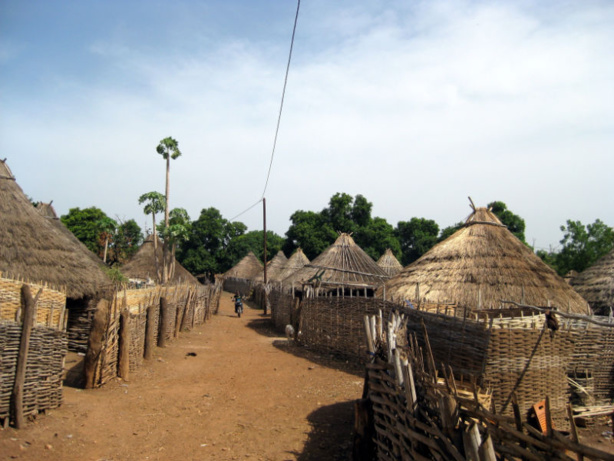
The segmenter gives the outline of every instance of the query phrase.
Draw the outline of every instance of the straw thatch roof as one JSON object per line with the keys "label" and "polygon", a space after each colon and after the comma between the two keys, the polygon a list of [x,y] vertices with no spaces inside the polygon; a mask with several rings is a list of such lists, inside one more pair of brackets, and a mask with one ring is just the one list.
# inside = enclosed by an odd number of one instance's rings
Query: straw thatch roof
{"label": "straw thatch roof", "polygon": [[588,306],[578,293],[506,228],[492,212],[485,208],[476,208],[466,221],[465,225],[446,240],[438,244],[387,282],[385,286],[387,299],[422,300],[433,302],[449,302],[476,308],[499,308],[501,299],[539,306],[545,306],[549,303],[560,310],[583,314],[588,313]]}
{"label": "straw thatch roof", "polygon": [[380,267],[391,277],[395,275],[401,271],[403,267],[394,255],[391,249],[388,248],[382,256],[378,259],[377,264]]}
{"label": "straw thatch roof", "polygon": [[241,279],[252,280],[263,271],[263,265],[258,259],[252,251],[251,251],[234,266],[226,272],[224,273],[224,277],[240,278]]}
{"label": "straw thatch roof", "polygon": [[52,205],[52,202],[48,203],[39,202],[36,207],[37,211],[44,217],[57,229],[62,233],[77,246],[96,264],[102,267],[106,267],[101,259],[76,237],[61,221]]}
{"label": "straw thatch roof", "polygon": [[601,258],[593,265],[582,272],[571,280],[571,284],[576,291],[587,301],[595,313],[600,314],[609,315],[610,308],[614,309],[614,249]]}
{"label": "straw thatch roof", "polygon": [[288,260],[280,274],[278,276],[278,280],[283,280],[287,278],[303,267],[310,262],[309,260],[301,248],[298,248],[292,255]]}
{"label": "straw thatch roof", "polygon": [[[267,263],[267,281],[279,281],[279,275],[283,270],[288,261],[288,259],[281,250]],[[262,271],[253,280],[264,282],[264,270],[260,270]]]}
{"label": "straw thatch roof", "polygon": [[93,295],[103,286],[111,283],[102,267],[102,263],[98,263],[79,245],[40,214],[22,191],[4,160],[0,160],[0,271],[9,276],[22,278],[34,282],[44,282],[56,287],[64,287],[68,297],[76,299]]}
{"label": "straw thatch roof", "polygon": [[[145,240],[135,255],[125,264],[121,267],[121,271],[124,276],[134,279],[146,280],[150,279],[157,283],[157,278],[154,253],[154,245],[153,234],[150,234]],[[185,282],[192,284],[199,284],[198,280],[177,261],[175,259],[175,269],[174,274],[170,282],[175,283]],[[158,246],[157,251],[160,268],[163,260],[163,244],[158,238]]]}
{"label": "straw thatch roof", "polygon": [[283,280],[284,284],[293,283],[305,283],[314,277],[318,277],[322,285],[373,288],[382,285],[385,280],[390,277],[379,267],[373,259],[369,256],[357,245],[349,234],[342,233],[335,242],[313,261]]}

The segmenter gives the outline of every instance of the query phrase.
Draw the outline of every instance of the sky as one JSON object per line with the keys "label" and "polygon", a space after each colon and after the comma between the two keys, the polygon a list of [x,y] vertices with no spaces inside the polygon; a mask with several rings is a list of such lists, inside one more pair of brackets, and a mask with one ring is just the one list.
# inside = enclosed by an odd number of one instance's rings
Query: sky
{"label": "sky", "polygon": [[123,221],[133,218],[143,228],[152,226],[137,198],[145,192],[165,190],[165,162],[155,149],[162,139],[172,135],[183,154],[170,165],[170,206],[185,208],[195,221],[203,208],[216,207],[224,218],[240,220],[251,230],[263,229],[261,197],[266,197],[267,229],[284,236],[295,210],[322,211],[335,193],[361,194],[373,204],[373,213],[394,225],[415,217],[433,219],[443,228],[465,219],[470,212],[468,196],[479,207],[499,199],[526,222],[526,241],[539,249],[557,249],[567,219],[589,224],[597,219],[614,226],[614,1],[517,1],[305,0],[301,2],[277,142],[273,148],[297,4],[289,0],[172,0],[55,0],[1,0],[0,5],[0,151],[24,192],[35,201],[51,201],[60,216],[73,208],[100,207],[109,217]]}

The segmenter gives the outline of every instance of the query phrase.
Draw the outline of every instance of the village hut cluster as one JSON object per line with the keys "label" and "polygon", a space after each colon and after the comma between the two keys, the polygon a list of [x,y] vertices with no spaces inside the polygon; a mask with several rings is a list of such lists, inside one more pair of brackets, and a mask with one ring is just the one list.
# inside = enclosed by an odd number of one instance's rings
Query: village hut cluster
{"label": "village hut cluster", "polygon": [[1,160],[0,168],[0,424],[21,427],[40,412],[60,406],[62,399],[65,357],[70,352],[85,354],[83,368],[78,380],[84,387],[96,387],[118,377],[125,378],[151,356],[152,348],[176,337],[179,331],[204,322],[218,307],[221,284],[202,285],[175,261],[174,279],[163,285],[158,283],[152,240],[148,239],[132,261],[123,268],[124,274],[136,281],[140,289],[110,280],[105,264],[74,236],[59,220],[51,203],[40,203],[35,207],[20,188],[6,161]]}
{"label": "village hut cluster", "polygon": [[[269,264],[272,277],[264,284],[262,264],[252,253],[224,275],[226,290],[257,293],[253,298],[261,308],[270,308],[272,322],[281,333],[290,324],[299,344],[364,364],[369,371],[364,392],[375,412],[378,430],[375,438],[383,459],[399,458],[403,439],[410,447],[423,442],[419,437],[407,439],[407,431],[395,429],[406,416],[390,421],[392,411],[382,401],[382,385],[395,387],[395,399],[407,399],[406,391],[397,383],[386,383],[380,373],[389,374],[395,358],[406,364],[428,350],[431,379],[454,379],[454,389],[466,389],[469,396],[479,396],[484,409],[509,419],[518,411],[523,422],[534,416],[543,424],[542,412],[546,401],[549,425],[543,430],[570,429],[578,415],[610,414],[614,408],[614,330],[610,312],[613,305],[614,251],[569,284],[512,234],[488,208],[474,208],[461,229],[404,269],[389,250],[375,262],[346,234],[340,234],[337,241],[310,263],[299,250],[284,264],[285,255],[279,253]],[[386,354],[385,365],[372,365]],[[386,334],[388,328],[395,331],[393,337]],[[364,335],[372,337],[370,346]]]}

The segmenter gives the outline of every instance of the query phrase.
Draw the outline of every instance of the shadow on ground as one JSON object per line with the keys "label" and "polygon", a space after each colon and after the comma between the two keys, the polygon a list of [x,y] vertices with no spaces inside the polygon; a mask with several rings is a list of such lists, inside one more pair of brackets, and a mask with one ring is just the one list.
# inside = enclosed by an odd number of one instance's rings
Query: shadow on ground
{"label": "shadow on ground", "polygon": [[354,407],[353,401],[347,401],[319,408],[308,416],[308,420],[312,427],[302,453],[290,452],[296,457],[297,461],[318,461],[322,460],[341,461],[350,461],[352,457],[352,450]]}

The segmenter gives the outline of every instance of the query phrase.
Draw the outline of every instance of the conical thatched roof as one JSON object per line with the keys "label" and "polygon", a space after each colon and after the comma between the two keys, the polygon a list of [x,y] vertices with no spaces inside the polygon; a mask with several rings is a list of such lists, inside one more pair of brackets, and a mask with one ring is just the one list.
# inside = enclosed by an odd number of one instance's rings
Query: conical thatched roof
{"label": "conical thatched roof", "polygon": [[416,300],[418,292],[419,299],[434,302],[451,302],[475,308],[499,308],[501,299],[539,306],[547,306],[548,302],[560,310],[583,314],[588,313],[588,306],[578,293],[507,229],[491,211],[485,208],[476,208],[463,227],[447,239],[434,247],[387,282],[385,287],[387,299]]}
{"label": "conical thatched roof", "polygon": [[349,234],[342,233],[335,242],[313,261],[285,279],[283,284],[307,282],[313,277],[321,275],[321,285],[374,288],[383,284],[388,276],[376,263],[373,259],[369,256],[357,245]]}
{"label": "conical thatched roof", "polygon": [[389,248],[385,252],[379,259],[376,264],[380,267],[391,277],[395,275],[401,271],[403,267],[397,259]]}
{"label": "conical thatched roof", "polygon": [[225,277],[239,278],[242,279],[252,280],[262,272],[263,268],[262,264],[251,250],[246,256],[224,274]]}
{"label": "conical thatched roof", "polygon": [[576,291],[587,301],[595,313],[600,314],[609,315],[610,308],[614,309],[614,249],[601,258],[592,266],[588,268],[571,280],[571,284]]}
{"label": "conical thatched roof", "polygon": [[[157,279],[154,252],[154,241],[153,234],[150,234],[145,240],[135,255],[125,264],[121,268],[121,272],[125,277],[144,280],[150,279],[156,283]],[[171,282],[179,283],[184,282],[194,284],[199,284],[198,280],[177,261],[175,259],[175,270]],[[163,260],[163,243],[158,239],[158,247],[157,251],[160,268]]]}
{"label": "conical thatched roof", "polygon": [[111,283],[103,270],[81,246],[77,244],[38,212],[20,188],[5,161],[0,159],[0,271],[9,276],[23,278],[33,282],[44,282],[57,287],[65,287],[68,298],[76,299],[93,295],[102,287]]}
{"label": "conical thatched roof", "polygon": [[[267,281],[279,281],[279,275],[282,271],[288,261],[288,259],[281,250],[267,263]],[[259,281],[264,281],[264,270],[262,269],[259,275],[256,276],[254,280]]]}
{"label": "conical thatched roof", "polygon": [[292,255],[288,260],[280,274],[278,276],[278,280],[283,280],[287,278],[306,265],[310,263],[309,259],[306,256],[301,248],[298,248]]}
{"label": "conical thatched roof", "polygon": [[36,207],[37,211],[44,217],[58,230],[63,234],[77,246],[96,264],[101,267],[106,267],[101,259],[84,244],[65,226],[57,215],[53,206],[52,207],[52,202],[48,203],[39,202]]}

